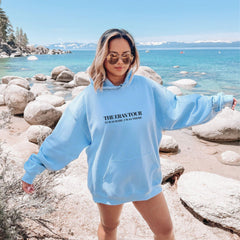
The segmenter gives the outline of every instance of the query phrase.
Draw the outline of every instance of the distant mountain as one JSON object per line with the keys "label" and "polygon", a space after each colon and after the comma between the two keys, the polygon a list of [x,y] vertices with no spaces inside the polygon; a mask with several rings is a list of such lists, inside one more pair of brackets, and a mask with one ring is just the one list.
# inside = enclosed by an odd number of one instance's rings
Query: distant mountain
{"label": "distant mountain", "polygon": [[[140,50],[161,49],[171,49],[178,48],[176,49],[195,48],[240,48],[240,41],[231,42],[211,41],[199,41],[191,43],[179,42],[143,42],[137,43],[137,48]],[[46,45],[44,46],[50,49],[71,50],[95,50],[98,44],[94,43],[85,43],[71,42],[67,42],[65,43],[59,43]]]}

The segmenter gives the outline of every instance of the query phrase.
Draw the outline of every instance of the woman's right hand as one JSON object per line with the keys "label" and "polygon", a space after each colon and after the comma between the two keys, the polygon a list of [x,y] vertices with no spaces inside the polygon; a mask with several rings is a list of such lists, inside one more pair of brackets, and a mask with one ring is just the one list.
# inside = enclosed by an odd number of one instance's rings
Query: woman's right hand
{"label": "woman's right hand", "polygon": [[29,184],[23,181],[22,182],[22,188],[24,191],[25,192],[29,194],[32,194],[34,192],[34,188],[33,184]]}

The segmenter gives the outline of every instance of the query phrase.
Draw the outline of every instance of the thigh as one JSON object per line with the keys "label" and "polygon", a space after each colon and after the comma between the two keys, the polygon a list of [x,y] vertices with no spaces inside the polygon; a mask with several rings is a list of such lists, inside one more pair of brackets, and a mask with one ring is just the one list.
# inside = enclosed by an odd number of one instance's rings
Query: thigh
{"label": "thigh", "polygon": [[157,235],[166,233],[173,230],[172,229],[173,227],[170,215],[166,201],[164,196],[162,192],[161,193],[150,199],[145,201],[139,201],[133,202],[134,205],[143,217],[153,232],[153,233]]}
{"label": "thigh", "polygon": [[115,228],[119,223],[119,221],[121,213],[123,206],[123,204],[119,205],[108,205],[99,203],[97,204],[99,209],[101,222],[103,225],[104,226],[110,228]]}

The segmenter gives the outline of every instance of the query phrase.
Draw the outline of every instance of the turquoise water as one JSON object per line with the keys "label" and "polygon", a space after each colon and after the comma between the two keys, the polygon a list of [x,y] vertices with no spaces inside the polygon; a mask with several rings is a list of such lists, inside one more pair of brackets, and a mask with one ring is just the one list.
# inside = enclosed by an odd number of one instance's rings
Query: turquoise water
{"label": "turquoise water", "polygon": [[[141,65],[149,66],[157,72],[163,79],[163,85],[169,86],[170,82],[185,78],[189,78],[194,80],[198,83],[196,87],[190,91],[183,90],[184,93],[200,93],[210,95],[220,92],[233,95],[240,101],[240,49],[185,49],[183,54],[180,54],[180,50],[151,50],[147,52],[140,50],[140,61]],[[32,77],[38,73],[42,73],[46,75],[50,75],[53,68],[57,66],[64,65],[76,73],[80,71],[85,71],[92,62],[96,51],[91,50],[89,51],[73,51],[72,54],[58,55],[37,55],[38,59],[37,61],[28,61],[27,57],[3,59],[0,59],[0,78],[7,75],[14,75],[24,77]],[[180,71],[187,71],[187,74],[181,74]],[[172,68],[178,64],[179,68]]]}

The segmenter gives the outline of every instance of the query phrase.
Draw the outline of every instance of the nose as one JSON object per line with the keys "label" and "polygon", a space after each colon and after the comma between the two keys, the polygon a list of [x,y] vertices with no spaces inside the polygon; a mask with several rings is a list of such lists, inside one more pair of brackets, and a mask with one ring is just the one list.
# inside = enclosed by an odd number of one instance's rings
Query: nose
{"label": "nose", "polygon": [[119,56],[117,63],[118,65],[119,62],[123,64],[122,56]]}

